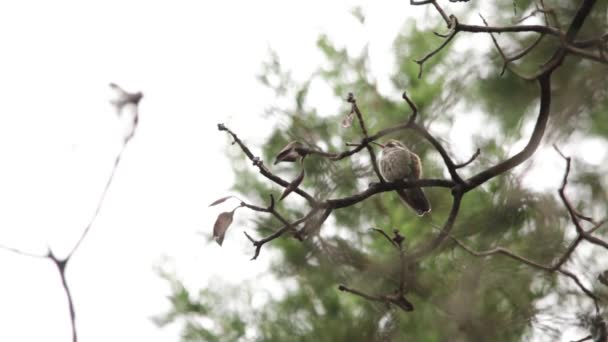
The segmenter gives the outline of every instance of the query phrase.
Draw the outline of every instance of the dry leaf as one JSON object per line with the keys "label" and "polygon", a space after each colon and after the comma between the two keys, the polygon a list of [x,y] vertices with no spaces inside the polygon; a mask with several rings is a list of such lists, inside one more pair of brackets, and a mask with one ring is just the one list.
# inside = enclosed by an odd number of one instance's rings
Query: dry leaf
{"label": "dry leaf", "polygon": [[219,214],[214,225],[213,236],[217,243],[221,246],[223,242],[225,234],[233,219],[234,210],[230,212],[224,212]]}
{"label": "dry leaf", "polygon": [[143,96],[142,92],[131,93],[127,92],[115,83],[110,83],[109,86],[112,92],[112,98],[110,102],[116,109],[118,115],[122,115],[122,109],[128,104],[137,105]]}
{"label": "dry leaf", "polygon": [[221,198],[215,201],[209,205],[209,207],[214,206],[218,204],[222,203],[228,199],[235,197],[233,196],[227,196],[222,198]]}
{"label": "dry leaf", "polygon": [[342,121],[342,127],[345,128],[351,127],[352,125],[355,114],[356,113],[350,112]]}
{"label": "dry leaf", "polygon": [[276,164],[275,165],[280,162],[285,161],[289,162],[293,162],[297,160],[297,158],[301,156],[295,149],[301,146],[301,144],[297,141],[293,141],[289,143],[277,154],[274,164]]}
{"label": "dry leaf", "polygon": [[281,200],[288,196],[289,194],[299,186],[302,181],[304,177],[304,169],[302,166],[302,169],[300,173],[285,189],[279,200]]}

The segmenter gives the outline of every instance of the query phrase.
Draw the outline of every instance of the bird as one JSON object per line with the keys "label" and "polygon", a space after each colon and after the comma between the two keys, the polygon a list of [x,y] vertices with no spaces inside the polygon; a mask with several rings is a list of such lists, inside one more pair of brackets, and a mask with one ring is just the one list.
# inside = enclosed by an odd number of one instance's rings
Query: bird
{"label": "bird", "polygon": [[[401,142],[392,138],[384,144],[378,144],[382,149],[379,165],[380,172],[386,181],[391,182],[402,180],[416,180],[421,178],[422,174],[422,168],[421,161],[418,155],[411,151]],[[431,206],[422,188],[418,187],[396,190],[401,199],[419,215],[421,216],[431,211]]]}

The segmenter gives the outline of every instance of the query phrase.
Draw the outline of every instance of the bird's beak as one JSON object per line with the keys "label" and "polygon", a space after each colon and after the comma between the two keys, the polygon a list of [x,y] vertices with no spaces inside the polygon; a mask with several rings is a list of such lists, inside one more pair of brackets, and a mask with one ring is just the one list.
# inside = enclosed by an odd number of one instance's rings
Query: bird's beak
{"label": "bird's beak", "polygon": [[378,143],[377,143],[373,141],[370,143],[377,145],[382,148],[386,147],[385,146],[385,145]]}

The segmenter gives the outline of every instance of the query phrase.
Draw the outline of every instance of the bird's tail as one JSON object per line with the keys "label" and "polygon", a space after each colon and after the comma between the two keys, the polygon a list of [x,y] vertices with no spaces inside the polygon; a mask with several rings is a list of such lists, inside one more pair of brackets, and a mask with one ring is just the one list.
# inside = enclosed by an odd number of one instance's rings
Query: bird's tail
{"label": "bird's tail", "polygon": [[431,207],[429,202],[422,188],[413,188],[409,189],[397,190],[398,194],[405,203],[410,207],[420,216],[424,215],[426,213],[431,211]]}

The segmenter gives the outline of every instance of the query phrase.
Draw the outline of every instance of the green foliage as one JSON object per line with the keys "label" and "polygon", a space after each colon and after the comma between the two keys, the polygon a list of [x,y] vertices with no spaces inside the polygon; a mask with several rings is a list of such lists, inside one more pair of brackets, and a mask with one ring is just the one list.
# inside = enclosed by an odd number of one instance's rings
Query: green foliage
{"label": "green foliage", "polygon": [[[221,341],[245,340],[260,341],[519,341],[529,335],[540,309],[535,303],[553,293],[559,301],[582,295],[557,280],[555,276],[500,256],[482,258],[472,256],[449,240],[440,249],[407,272],[408,298],[415,304],[415,311],[407,313],[336,290],[340,282],[376,295],[392,290],[399,273],[399,257],[383,237],[369,232],[368,227],[400,230],[409,249],[437,234],[437,228],[449,212],[452,199],[449,190],[428,188],[427,193],[433,206],[432,214],[419,218],[406,209],[394,193],[382,193],[354,206],[333,212],[331,224],[327,222],[319,234],[303,242],[283,237],[263,247],[274,251],[272,271],[279,285],[294,280],[297,285],[280,298],[269,299],[263,308],[248,308],[246,303],[233,312],[224,304],[241,300],[222,291],[203,290],[194,297],[172,276],[165,276],[173,286],[172,309],[158,323],[184,321],[184,340]],[[391,79],[396,92],[406,90],[420,108],[420,120],[432,128],[470,118],[453,110],[455,102],[484,113],[484,119],[501,127],[499,136],[475,140],[486,128],[472,123],[469,137],[482,149],[482,157],[469,167],[472,172],[484,169],[512,154],[511,145],[526,135],[522,123],[534,117],[538,104],[537,84],[522,81],[509,72],[500,78],[501,61],[492,49],[474,59],[472,52],[459,52],[455,58],[449,46],[426,62],[424,77],[418,80],[418,65],[411,60],[424,56],[442,42],[427,29],[419,29],[409,20],[393,44],[397,62]],[[294,99],[292,104],[275,111],[279,123],[263,146],[263,161],[269,166],[279,150],[293,139],[329,152],[342,152],[346,143],[360,140],[359,126],[343,129],[340,124],[347,107],[339,114],[317,113],[307,96],[314,80],[322,79],[340,99],[353,91],[371,132],[408,120],[409,108],[401,99],[381,95],[369,70],[369,56],[366,49],[354,56],[322,35],[317,44],[328,60],[324,67],[300,85],[281,66],[276,55],[264,66],[261,81],[281,96]],[[523,186],[524,171],[505,174],[466,195],[453,233],[477,251],[502,246],[539,263],[551,264],[564,251],[568,242],[566,231],[573,229],[555,192],[535,192]],[[573,131],[608,139],[607,115],[608,98],[605,67],[569,58],[554,77],[551,125],[545,141],[571,137]],[[362,153],[336,163],[314,156],[306,158],[304,188],[322,198],[346,196],[366,187],[374,178],[367,155]],[[239,152],[232,153],[237,182],[233,187],[251,202],[264,203],[272,192],[277,198],[283,190],[258,175]],[[594,204],[596,212],[606,214],[606,177],[579,159],[581,173],[572,176],[577,189],[591,189],[578,194],[580,200]],[[411,132],[401,131],[392,136],[411,146],[424,162],[425,177],[445,177],[445,168],[432,147]],[[539,51],[513,66],[523,72],[530,72],[556,45],[548,36],[539,46]],[[506,20],[517,20],[533,10],[533,1],[501,2]],[[293,220],[306,212],[295,195],[278,204],[278,209]],[[602,3],[586,25],[580,37],[605,27],[606,3]],[[256,233],[264,237],[280,224],[267,216],[260,216]],[[526,36],[519,40],[501,40],[507,52],[518,51],[532,42],[534,37]],[[299,172],[299,164],[282,163],[271,169],[291,180]],[[565,0],[554,5],[559,22],[572,15],[572,6]],[[582,300],[577,307],[583,312],[589,305]],[[459,141],[442,141],[448,148]],[[364,15],[357,9],[358,20],[364,22]],[[212,323],[209,327],[199,324],[201,319]],[[253,331],[245,339],[245,327]]]}

